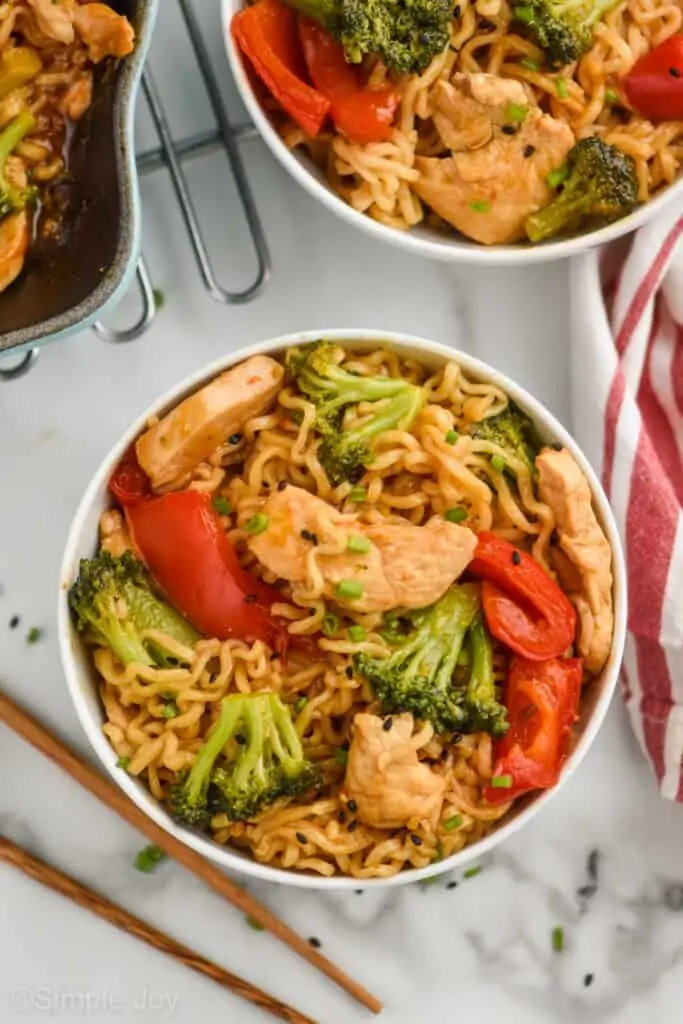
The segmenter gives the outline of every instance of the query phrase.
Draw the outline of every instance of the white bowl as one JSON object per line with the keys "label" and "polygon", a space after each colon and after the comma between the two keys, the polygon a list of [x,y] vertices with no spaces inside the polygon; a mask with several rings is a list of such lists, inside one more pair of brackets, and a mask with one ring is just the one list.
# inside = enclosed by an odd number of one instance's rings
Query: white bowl
{"label": "white bowl", "polygon": [[556,260],[578,254],[592,247],[612,241],[634,230],[653,217],[677,197],[683,197],[683,175],[673,184],[663,189],[652,200],[621,220],[592,232],[563,240],[533,245],[521,243],[497,246],[485,246],[456,233],[450,236],[422,224],[406,231],[389,227],[354,209],[331,188],[322,172],[300,148],[292,151],[285,145],[261,106],[229,29],[232,16],[244,7],[244,0],[221,0],[224,41],[230,66],[241,97],[258,131],[273,154],[298,183],[330,210],[347,222],[379,240],[391,243],[401,249],[426,257],[450,262],[494,266],[520,266]]}
{"label": "white bowl", "polygon": [[401,885],[453,869],[486,854],[526,823],[554,796],[582,761],[603,721],[616,683],[623,652],[626,621],[626,571],[615,522],[601,486],[583,454],[568,433],[540,403],[520,387],[484,363],[448,347],[413,336],[352,329],[297,333],[260,343],[228,355],[187,378],[156,401],[140,415],[105,458],[85,492],[71,525],[61,568],[58,607],[58,628],[62,663],[76,711],[89,740],[109,775],[150,818],[178,839],[224,867],[263,879],[300,887],[324,889],[358,889],[359,880],[349,877],[325,878],[263,865],[237,850],[225,847],[177,824],[142,784],[117,767],[117,756],[101,729],[105,720],[90,655],[72,625],[66,591],[76,575],[80,558],[93,556],[97,548],[99,515],[109,506],[108,481],[119,460],[153,415],[161,415],[217,374],[252,355],[282,353],[289,347],[322,337],[343,342],[356,349],[369,349],[384,343],[408,356],[438,368],[446,360],[457,359],[470,376],[497,384],[534,420],[541,437],[548,442],[561,441],[575,457],[590,483],[594,504],[612,547],[615,603],[615,626],[610,657],[601,674],[585,691],[576,745],[565,765],[559,783],[551,790],[525,797],[497,829],[479,842],[454,855],[426,868],[405,870],[389,879],[363,880],[363,888]]}

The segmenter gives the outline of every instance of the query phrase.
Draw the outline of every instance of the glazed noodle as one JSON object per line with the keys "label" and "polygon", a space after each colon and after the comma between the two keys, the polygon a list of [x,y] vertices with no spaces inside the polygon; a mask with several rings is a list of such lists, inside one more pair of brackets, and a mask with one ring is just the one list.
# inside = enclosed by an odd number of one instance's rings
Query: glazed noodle
{"label": "glazed noodle", "polygon": [[[456,5],[449,46],[422,74],[392,78],[400,102],[389,138],[361,144],[339,130],[325,130],[313,139],[294,120],[274,115],[283,139],[291,149],[303,145],[325,173],[331,186],[354,208],[391,227],[408,230],[425,220],[448,231],[454,228],[484,243],[504,243],[524,238],[524,217],[549,201],[553,191],[534,193],[530,182],[535,172],[545,179],[554,146],[558,146],[554,166],[561,166],[572,143],[595,135],[634,158],[637,178],[637,201],[644,202],[678,176],[683,156],[683,108],[680,120],[663,119],[653,123],[635,111],[624,97],[621,80],[640,58],[681,29],[683,14],[682,0],[625,0],[595,25],[592,45],[581,59],[558,70],[545,70],[543,50],[523,34],[507,0],[464,0]],[[556,131],[526,138],[518,153],[513,139],[480,138],[477,131],[498,124],[495,108],[507,98],[499,83],[519,82],[527,94],[517,96],[570,129],[565,142],[552,122],[545,127]],[[463,105],[464,97],[480,99],[474,75],[491,75],[494,87],[476,109]],[[388,80],[385,66],[371,61],[367,88],[380,88]],[[456,173],[421,163],[421,158],[448,158],[456,152]],[[453,188],[452,194],[435,197],[424,185],[433,175]],[[457,88],[456,106],[444,104],[444,86]],[[470,119],[476,138],[468,142],[463,137],[463,119]],[[518,206],[520,216],[509,221],[505,200]]]}
{"label": "glazed noodle", "polygon": [[[231,401],[224,441],[197,463],[198,449],[179,451],[190,433],[206,442],[207,389],[183,403],[137,441],[137,457],[153,484],[163,477],[166,496],[155,503],[129,483],[140,479],[140,465],[121,467],[113,476],[111,490],[125,505],[136,548],[172,599],[180,593],[159,558],[158,538],[165,525],[155,518],[153,539],[146,528],[169,500],[188,509],[210,497],[217,521],[250,578],[279,587],[269,613],[285,624],[290,643],[285,657],[279,640],[204,637],[190,646],[152,627],[141,631],[142,642],[164,652],[166,665],[123,662],[109,645],[89,631],[106,719],[104,730],[126,772],[142,780],[157,800],[164,802],[215,731],[225,697],[268,692],[278,694],[291,713],[305,756],[318,770],[317,782],[302,793],[281,796],[245,821],[217,808],[205,825],[216,842],[233,846],[272,866],[330,876],[336,873],[363,879],[388,877],[405,868],[421,868],[482,838],[508,811],[518,793],[499,762],[501,740],[482,730],[439,730],[437,719],[405,719],[399,706],[388,717],[367,676],[359,668],[359,655],[378,665],[402,640],[390,618],[402,609],[372,608],[371,565],[361,611],[337,588],[330,599],[330,566],[351,547],[370,561],[369,546],[357,542],[364,529],[378,548],[388,527],[418,532],[426,561],[414,567],[415,537],[404,552],[395,533],[392,560],[406,559],[410,588],[437,588],[427,601],[437,600],[460,573],[459,565],[442,583],[427,550],[439,531],[446,531],[448,547],[464,544],[468,552],[459,564],[466,568],[478,534],[491,537],[517,560],[523,556],[547,584],[562,594],[551,578],[561,566],[562,512],[554,510],[554,487],[541,499],[546,473],[540,462],[569,460],[570,475],[556,486],[578,488],[596,532],[591,541],[603,554],[602,606],[594,604],[594,580],[582,579],[582,565],[573,566],[574,599],[582,619],[575,650],[584,657],[583,678],[599,670],[611,644],[611,585],[609,546],[592,512],[586,481],[567,452],[544,449],[534,462],[499,435],[477,430],[484,424],[505,426],[511,414],[524,429],[530,425],[496,385],[471,379],[454,360],[435,372],[386,348],[360,354],[322,345],[320,349],[351,374],[410,382],[423,403],[410,425],[380,432],[360,476],[332,485],[325,469],[316,404],[268,358],[254,357],[207,386]],[[381,742],[394,742],[400,728],[401,787],[433,793],[429,811],[417,791],[413,805],[396,810],[389,755],[380,754],[368,780],[364,757],[372,758],[373,722]],[[132,543],[117,506],[101,517],[102,547],[119,557]],[[498,699],[503,694],[511,662],[511,649],[494,638],[491,669]],[[248,405],[238,374],[259,389],[267,372],[274,381],[236,428],[235,395]],[[368,418],[371,402],[346,409],[343,431]],[[609,619],[605,650],[596,652],[596,615]],[[280,513],[295,517],[285,524],[291,540],[277,534]],[[310,509],[309,529],[299,530],[298,509]],[[199,610],[181,607],[197,627]],[[449,593],[479,587],[473,583],[452,587]],[[438,561],[454,556],[437,550]],[[177,554],[179,540],[167,537]],[[580,661],[564,659],[576,671]]]}
{"label": "glazed noodle", "polygon": [[85,116],[92,102],[94,66],[108,58],[124,57],[133,50],[134,31],[127,19],[104,4],[61,0],[0,0],[0,292],[9,287],[21,272],[30,242],[38,240],[58,240],[68,200],[69,148],[74,124]]}

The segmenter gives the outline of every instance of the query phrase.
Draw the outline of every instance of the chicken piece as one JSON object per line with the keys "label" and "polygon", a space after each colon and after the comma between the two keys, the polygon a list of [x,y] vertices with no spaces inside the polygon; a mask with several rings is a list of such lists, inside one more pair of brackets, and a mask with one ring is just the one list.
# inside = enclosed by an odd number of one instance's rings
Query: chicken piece
{"label": "chicken piece", "polygon": [[344,787],[347,798],[356,802],[358,819],[371,827],[390,829],[408,826],[414,829],[423,823],[435,826],[439,818],[446,788],[445,779],[420,760],[411,741],[414,719],[409,713],[393,717],[391,729],[386,730],[384,720],[371,714],[359,713],[353,719],[353,736],[349,751]]}
{"label": "chicken piece", "polygon": [[248,420],[266,410],[276,395],[284,375],[283,367],[270,357],[258,355],[225,372],[175,407],[159,422],[146,431],[136,442],[136,452],[140,464],[149,477],[154,489],[166,491],[181,488],[196,465],[207,459],[229,436],[241,429]]}
{"label": "chicken piece", "polygon": [[130,54],[134,48],[135,33],[132,26],[126,17],[118,14],[104,3],[92,2],[77,7],[74,14],[74,25],[79,35],[87,46],[90,59],[96,64],[108,57],[122,58]]}
{"label": "chicken piece", "polygon": [[[412,608],[424,607],[438,600],[461,574],[474,555],[476,536],[469,529],[436,517],[424,526],[417,526],[409,522],[366,525],[358,521],[357,515],[342,514],[322,500],[300,488],[289,486],[284,490],[273,492],[265,502],[263,510],[268,518],[268,529],[248,540],[249,548],[269,571],[297,586],[308,579],[311,558],[323,576],[323,594],[360,612],[383,612],[397,607]],[[337,595],[337,584],[348,580],[360,582],[364,588],[360,597],[348,600]],[[368,551],[360,553],[346,550],[351,536],[367,539],[370,543]],[[318,547],[311,543],[311,534],[318,540]]]}
{"label": "chicken piece", "polygon": [[28,212],[22,211],[3,218],[0,222],[0,293],[10,286],[21,273],[30,241],[30,221]]}
{"label": "chicken piece", "polygon": [[87,111],[90,107],[92,102],[93,88],[92,75],[88,72],[74,82],[69,86],[59,102],[59,110],[73,121],[79,120]]}
{"label": "chicken piece", "polygon": [[495,126],[501,126],[506,123],[510,104],[528,105],[529,97],[523,85],[515,80],[484,73],[455,74],[450,82],[443,80],[437,83],[435,90],[435,110],[433,114],[433,121],[445,146],[453,152],[479,148],[492,140]]}
{"label": "chicken piece", "polygon": [[560,579],[576,607],[579,617],[578,651],[583,658],[586,670],[595,674],[601,670],[610,653],[614,622],[612,590],[611,547],[594,513],[588,481],[567,449],[557,451],[545,448],[536,458],[539,492],[542,499],[554,513],[558,538],[558,549],[552,557]]}
{"label": "chicken piece", "polygon": [[510,243],[523,238],[526,218],[553,198],[547,182],[548,174],[563,164],[575,141],[574,136],[568,125],[534,108],[528,112],[522,125],[514,134],[504,134],[501,129],[495,128],[490,142],[478,149],[455,153],[445,158],[417,158],[416,165],[421,175],[413,187],[418,195],[441,217],[467,236],[488,245]]}
{"label": "chicken piece", "polygon": [[122,514],[116,509],[109,509],[101,514],[99,522],[100,544],[101,550],[109,552],[113,557],[120,557],[127,551],[133,548],[128,530]]}
{"label": "chicken piece", "polygon": [[48,39],[66,45],[72,44],[75,38],[74,27],[74,18],[75,14],[73,0],[28,0],[29,5],[33,12],[38,31]]}

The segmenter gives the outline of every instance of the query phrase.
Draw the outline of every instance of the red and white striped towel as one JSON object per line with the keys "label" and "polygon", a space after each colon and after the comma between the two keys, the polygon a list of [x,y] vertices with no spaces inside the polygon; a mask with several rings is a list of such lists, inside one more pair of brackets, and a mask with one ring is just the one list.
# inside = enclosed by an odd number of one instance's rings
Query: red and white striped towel
{"label": "red and white striped towel", "polygon": [[628,632],[621,686],[636,736],[653,769],[662,797],[683,802],[683,206],[669,207],[654,222],[641,228],[629,243],[601,253],[591,252],[575,260],[572,269],[572,403],[576,438],[595,467],[614,510],[626,554],[629,592]]}

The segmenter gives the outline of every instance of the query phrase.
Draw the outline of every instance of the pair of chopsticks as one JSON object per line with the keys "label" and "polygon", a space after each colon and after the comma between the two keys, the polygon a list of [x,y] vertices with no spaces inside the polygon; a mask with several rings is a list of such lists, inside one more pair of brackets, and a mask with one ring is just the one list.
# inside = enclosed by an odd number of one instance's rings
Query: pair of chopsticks
{"label": "pair of chopsticks", "polygon": [[[60,767],[84,788],[141,832],[152,842],[198,877],[213,890],[319,970],[360,1003],[375,1013],[382,1012],[382,1003],[360,984],[351,978],[263,905],[213,865],[151,820],[118,788],[78,756],[0,690],[0,720],[12,730]],[[163,951],[281,1019],[296,1024],[316,1024],[312,1020],[245,980],[239,978],[172,939],[97,893],[34,857],[5,838],[0,837],[0,860],[11,864],[43,884],[59,892],[103,918]]]}

